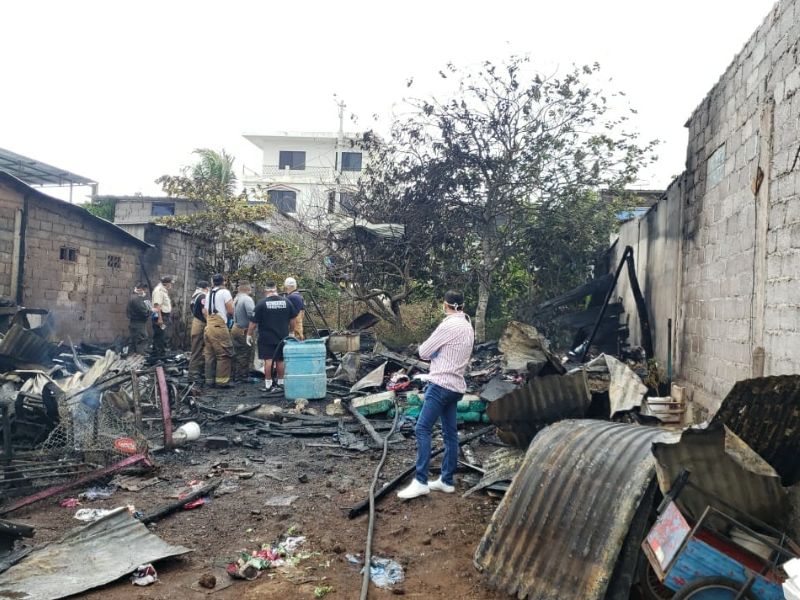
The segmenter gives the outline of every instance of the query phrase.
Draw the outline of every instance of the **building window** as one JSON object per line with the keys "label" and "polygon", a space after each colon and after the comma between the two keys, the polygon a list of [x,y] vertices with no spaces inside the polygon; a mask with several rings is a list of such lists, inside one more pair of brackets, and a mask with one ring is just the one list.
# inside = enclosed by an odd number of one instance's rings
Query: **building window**
{"label": "building window", "polygon": [[77,262],[77,258],[78,250],[74,248],[66,247],[60,247],[60,260],[70,262]]}
{"label": "building window", "polygon": [[278,211],[282,213],[296,213],[296,192],[288,190],[268,190],[268,202],[277,208]]}
{"label": "building window", "polygon": [[355,194],[346,192],[342,192],[340,195],[340,199],[339,204],[342,211],[348,214],[355,215],[357,211],[356,212]]}
{"label": "building window", "polygon": [[279,151],[279,169],[284,170],[284,169],[295,170],[305,170],[306,155],[305,151]]}
{"label": "building window", "polygon": [[707,161],[707,171],[706,176],[708,189],[718,184],[724,178],[725,162],[726,158],[725,145],[723,144],[716,149],[709,157]]}
{"label": "building window", "polygon": [[341,171],[361,171],[362,167],[362,153],[358,152],[341,152]]}
{"label": "building window", "polygon": [[113,269],[117,269],[121,268],[121,256],[108,255],[107,260],[107,266]]}
{"label": "building window", "polygon": [[173,216],[175,213],[175,203],[152,203],[151,208],[151,216],[161,217],[162,216]]}

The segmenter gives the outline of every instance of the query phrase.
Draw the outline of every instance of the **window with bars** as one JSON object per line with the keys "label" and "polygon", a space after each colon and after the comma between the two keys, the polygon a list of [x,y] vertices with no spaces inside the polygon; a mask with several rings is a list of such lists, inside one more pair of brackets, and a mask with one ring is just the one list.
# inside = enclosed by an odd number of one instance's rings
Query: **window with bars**
{"label": "window with bars", "polygon": [[77,262],[78,250],[74,248],[63,246],[60,249],[60,260],[68,262]]}
{"label": "window with bars", "polygon": [[113,255],[108,255],[107,260],[107,266],[113,269],[117,269],[121,268],[121,260],[122,260],[121,256]]}

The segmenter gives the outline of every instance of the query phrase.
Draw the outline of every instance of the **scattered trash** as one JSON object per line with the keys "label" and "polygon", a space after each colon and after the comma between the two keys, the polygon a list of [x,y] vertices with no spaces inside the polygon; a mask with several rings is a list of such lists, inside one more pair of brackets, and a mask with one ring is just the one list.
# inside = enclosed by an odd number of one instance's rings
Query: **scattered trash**
{"label": "scattered trash", "polygon": [[81,500],[93,501],[96,500],[104,500],[112,497],[116,489],[112,486],[95,486],[78,495]]}
{"label": "scattered trash", "polygon": [[110,485],[123,490],[135,492],[157,484],[161,481],[158,477],[143,478],[135,476],[129,476],[118,474],[111,480]]}
{"label": "scattered trash", "polygon": [[74,508],[81,505],[81,504],[78,498],[67,498],[59,501],[59,506],[63,508]]}
{"label": "scattered trash", "polygon": [[157,573],[152,564],[140,565],[131,576],[131,583],[138,586],[146,586],[150,585],[158,580]]}
{"label": "scattered trash", "polygon": [[84,508],[77,511],[74,516],[75,519],[85,522],[93,522],[113,512],[113,509],[91,508]]}
{"label": "scattered trash", "polygon": [[314,598],[324,598],[328,594],[335,591],[334,587],[327,585],[319,586],[315,587],[314,592]]}
{"label": "scattered trash", "polygon": [[388,588],[404,580],[404,572],[402,566],[396,561],[386,558],[373,557],[370,566],[370,579],[378,588]]}
{"label": "scattered trash", "polygon": [[199,439],[201,432],[199,424],[194,421],[189,421],[175,430],[172,435],[173,442],[176,444],[184,444]]}
{"label": "scattered trash", "polygon": [[[278,567],[288,564],[295,566],[301,561],[311,557],[312,553],[297,553],[298,548],[306,541],[306,536],[294,536],[288,535],[283,541],[273,545],[265,544],[259,549],[250,553],[244,552],[236,561],[229,564],[226,570],[230,576],[237,579],[254,580],[266,569]],[[289,529],[290,534],[293,528]]]}
{"label": "scattered trash", "polygon": [[278,495],[270,497],[265,503],[265,506],[280,507],[287,507],[292,505],[300,496],[294,495]]}

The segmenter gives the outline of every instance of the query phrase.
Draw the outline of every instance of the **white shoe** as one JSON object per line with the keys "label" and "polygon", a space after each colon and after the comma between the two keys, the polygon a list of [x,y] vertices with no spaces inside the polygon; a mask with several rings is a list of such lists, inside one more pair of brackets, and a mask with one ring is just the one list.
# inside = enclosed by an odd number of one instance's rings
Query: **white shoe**
{"label": "white shoe", "polygon": [[443,492],[446,493],[454,493],[456,488],[452,485],[449,485],[443,482],[441,477],[437,479],[429,482],[428,486],[430,490]]}
{"label": "white shoe", "polygon": [[401,499],[406,500],[429,494],[430,490],[429,486],[421,483],[415,478],[406,488],[397,493],[397,497]]}

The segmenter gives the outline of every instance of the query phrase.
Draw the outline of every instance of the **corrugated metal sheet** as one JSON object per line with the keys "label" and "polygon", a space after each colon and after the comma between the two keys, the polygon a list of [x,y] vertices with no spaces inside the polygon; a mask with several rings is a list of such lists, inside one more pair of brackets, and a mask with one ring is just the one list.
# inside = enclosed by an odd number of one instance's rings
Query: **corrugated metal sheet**
{"label": "corrugated metal sheet", "polygon": [[525,449],[537,433],[545,426],[563,419],[584,417],[591,400],[586,374],[582,371],[571,375],[553,375],[533,378],[528,384],[519,388],[491,403],[487,407],[487,414],[493,424],[497,426],[498,437],[506,443]]}
{"label": "corrugated metal sheet", "polygon": [[784,485],[792,485],[800,481],[800,387],[800,374],[751,379],[737,382],[722,403],[713,420],[714,423],[723,423],[744,441],[776,470],[781,477]]}
{"label": "corrugated metal sheet", "polygon": [[[713,495],[746,514],[773,525],[781,526],[787,514],[788,506],[787,495],[776,472],[760,457],[733,433],[722,426],[713,426],[706,429],[686,429],[678,439],[654,444],[653,448],[660,488],[665,493],[683,468],[690,472],[689,480],[692,484]],[[710,495],[699,492],[691,487],[685,487],[676,501],[684,515],[696,520],[709,504],[724,512],[731,513],[730,509]]]}
{"label": "corrugated metal sheet", "polygon": [[611,356],[604,355],[605,360],[608,367],[610,376],[609,394],[611,418],[618,412],[629,411],[636,407],[640,407],[648,388],[643,383],[640,377],[626,364]]}
{"label": "corrugated metal sheet", "polygon": [[525,454],[524,450],[517,448],[502,448],[490,454],[483,465],[484,473],[479,483],[474,486],[462,495],[466,497],[477,491],[493,485],[499,482],[511,482],[519,469],[524,459]]}
{"label": "corrugated metal sheet", "polygon": [[51,600],[76,594],[111,582],[134,571],[140,565],[191,552],[188,548],[170,545],[154,534],[143,524],[131,516],[126,507],[121,507],[95,522],[72,530],[60,540],[37,549],[16,565],[7,570],[0,579],[0,598],[19,598],[27,600]]}
{"label": "corrugated metal sheet", "polygon": [[475,565],[488,576],[490,584],[518,597],[536,600],[560,600],[566,598],[593,600],[605,599],[620,554],[643,497],[652,487],[654,472],[651,444],[666,434],[655,428],[588,420],[568,420],[551,425],[538,434],[528,450],[522,466],[494,515],[475,555]]}
{"label": "corrugated metal sheet", "polygon": [[48,341],[33,331],[25,328],[18,324],[14,324],[0,343],[0,354],[9,358],[20,364],[32,364],[36,365],[50,362],[51,346]]}

